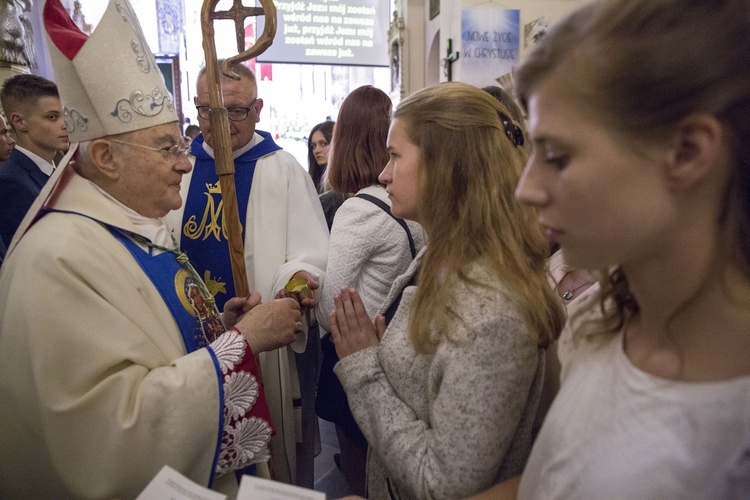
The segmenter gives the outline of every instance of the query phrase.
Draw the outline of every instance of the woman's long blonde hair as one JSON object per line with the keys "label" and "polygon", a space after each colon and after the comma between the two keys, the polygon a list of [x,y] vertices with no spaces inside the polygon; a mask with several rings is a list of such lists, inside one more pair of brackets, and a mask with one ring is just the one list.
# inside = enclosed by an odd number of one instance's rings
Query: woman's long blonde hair
{"label": "woman's long blonde hair", "polygon": [[441,339],[430,336],[431,327],[449,337],[444,285],[458,279],[474,286],[481,286],[466,275],[467,267],[480,259],[487,261],[494,272],[493,280],[503,284],[501,289],[523,314],[530,331],[541,347],[545,347],[557,338],[565,320],[560,302],[547,282],[546,269],[548,246],[533,210],[517,202],[513,194],[528,156],[521,147],[513,146],[519,129],[510,119],[508,111],[497,101],[478,88],[463,83],[444,83],[419,91],[402,102],[395,111],[394,117],[405,122],[410,141],[420,148],[418,215],[430,241],[421,265],[416,298],[410,320],[410,339],[418,352],[432,352]]}

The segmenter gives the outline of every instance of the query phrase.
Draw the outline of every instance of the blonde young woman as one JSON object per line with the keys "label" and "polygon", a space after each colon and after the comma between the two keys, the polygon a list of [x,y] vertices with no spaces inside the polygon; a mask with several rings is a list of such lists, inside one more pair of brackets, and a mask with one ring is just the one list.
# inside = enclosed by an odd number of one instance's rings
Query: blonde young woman
{"label": "blonde young woman", "polygon": [[497,482],[520,473],[530,451],[532,426],[537,408],[544,367],[544,349],[556,338],[564,320],[560,302],[547,283],[545,268],[548,247],[533,211],[517,203],[512,195],[525,161],[520,130],[510,119],[506,109],[482,90],[460,83],[446,83],[423,90],[404,100],[395,112],[387,140],[391,159],[379,179],[386,184],[394,215],[422,223],[429,243],[406,272],[396,280],[373,325],[357,292],[346,288],[336,295],[330,322],[340,361],[335,369],[346,391],[353,414],[369,442],[368,481],[370,498],[457,498],[478,492]]}
{"label": "blonde young woman", "polygon": [[612,0],[596,2],[574,13],[546,35],[517,74],[516,87],[528,109],[529,127],[535,150],[518,189],[518,199],[537,208],[548,235],[560,245],[566,261],[573,266],[605,270],[599,299],[592,302],[589,313],[572,319],[574,350],[567,359],[561,389],[544,423],[520,485],[520,498],[652,498],[735,499],[750,497],[750,2],[744,0]]}

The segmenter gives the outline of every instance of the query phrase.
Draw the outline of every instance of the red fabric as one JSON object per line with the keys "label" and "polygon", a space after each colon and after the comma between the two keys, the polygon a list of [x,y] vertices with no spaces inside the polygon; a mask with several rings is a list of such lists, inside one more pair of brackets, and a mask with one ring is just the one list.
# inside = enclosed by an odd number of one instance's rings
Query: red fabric
{"label": "red fabric", "polygon": [[273,77],[272,64],[268,63],[262,63],[264,64],[259,64],[260,68],[260,81],[272,81]]}
{"label": "red fabric", "polygon": [[[225,379],[228,379],[233,372],[247,372],[253,375],[258,383],[259,392],[258,397],[255,403],[247,413],[240,418],[257,417],[267,422],[271,428],[273,436],[275,431],[268,406],[263,386],[261,382],[261,373],[253,353],[249,345],[245,341],[245,351],[242,360],[226,373]],[[241,332],[235,328],[231,329],[241,336]],[[233,419],[230,424],[234,426],[237,419]]]}
{"label": "red fabric", "polygon": [[[245,63],[261,81],[273,81],[272,65],[264,63],[263,64],[257,63],[256,57]],[[253,46],[256,42],[255,31],[255,24],[249,24],[244,28],[245,40],[245,50],[247,50]],[[257,74],[259,70],[261,74]]]}
{"label": "red fabric", "polygon": [[[244,28],[245,44],[245,51],[249,50],[256,42],[254,30],[254,24],[249,24]],[[245,65],[256,75],[256,58],[252,58],[253,59],[241,62]]]}
{"label": "red fabric", "polygon": [[73,22],[68,13],[63,6],[60,0],[47,0],[44,8],[43,15],[45,27],[50,38],[58,49],[70,60],[74,58],[87,40],[88,36],[82,32]]}

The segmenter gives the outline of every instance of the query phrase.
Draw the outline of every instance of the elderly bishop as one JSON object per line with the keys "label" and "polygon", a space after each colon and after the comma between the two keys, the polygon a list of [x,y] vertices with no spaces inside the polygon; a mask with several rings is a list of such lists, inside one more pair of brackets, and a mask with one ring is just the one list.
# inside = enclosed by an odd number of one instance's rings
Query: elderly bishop
{"label": "elderly bishop", "polygon": [[49,49],[72,144],[68,154],[18,230],[0,274],[0,450],[0,498],[134,498],[167,463],[197,483],[230,493],[237,488],[236,470],[269,459],[269,445],[273,431],[253,355],[288,345],[302,327],[299,306],[293,299],[278,299],[259,305],[260,294],[228,300],[221,315],[205,284],[175,243],[163,216],[181,206],[180,186],[183,175],[191,170],[173,104],[128,0],[111,0],[95,32],[89,37],[76,28],[59,0],[47,0],[43,15]]}

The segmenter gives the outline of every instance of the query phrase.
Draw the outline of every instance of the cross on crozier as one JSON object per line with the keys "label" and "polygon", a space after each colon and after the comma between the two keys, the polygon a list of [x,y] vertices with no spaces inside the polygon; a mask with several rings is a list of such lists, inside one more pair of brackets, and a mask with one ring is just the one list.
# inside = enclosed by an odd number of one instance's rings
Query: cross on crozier
{"label": "cross on crozier", "polygon": [[217,20],[224,20],[229,19],[234,21],[237,43],[238,52],[245,52],[245,34],[244,29],[245,19],[249,17],[255,17],[264,15],[264,9],[261,7],[248,7],[243,5],[241,0],[233,0],[233,6],[227,11],[216,11],[212,13],[211,18]]}

